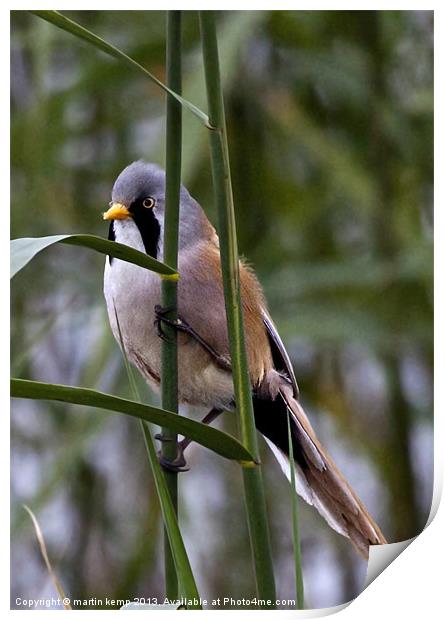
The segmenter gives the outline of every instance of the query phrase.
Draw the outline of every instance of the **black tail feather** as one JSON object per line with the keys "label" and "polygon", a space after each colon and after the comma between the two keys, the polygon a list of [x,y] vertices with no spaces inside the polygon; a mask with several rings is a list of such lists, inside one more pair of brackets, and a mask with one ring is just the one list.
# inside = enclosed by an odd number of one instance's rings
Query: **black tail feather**
{"label": "black tail feather", "polygon": [[[288,424],[287,420],[288,412],[287,406],[282,397],[278,395],[275,400],[259,398],[258,396],[253,396],[253,404],[256,427],[262,435],[268,439],[288,457],[289,455],[288,432]],[[308,465],[305,457],[300,448],[300,444],[297,437],[297,429],[290,416],[290,426],[292,438],[293,450],[293,455],[296,463],[304,470]]]}

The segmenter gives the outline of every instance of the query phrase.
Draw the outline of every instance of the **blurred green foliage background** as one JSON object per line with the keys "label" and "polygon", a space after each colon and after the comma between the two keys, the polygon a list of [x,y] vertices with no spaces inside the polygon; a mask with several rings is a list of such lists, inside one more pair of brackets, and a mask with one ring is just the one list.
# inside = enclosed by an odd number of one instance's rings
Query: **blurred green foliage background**
{"label": "blurred green foliage background", "polygon": [[[391,543],[418,534],[429,513],[433,479],[432,380],[433,12],[302,11],[224,12],[219,14],[219,32],[240,249],[257,270],[275,320],[292,358],[305,406],[320,437],[369,508]],[[52,596],[53,590],[22,503],[27,503],[39,518],[56,571],[69,595],[80,598],[110,596],[162,596],[161,518],[138,424],[114,415],[52,403],[14,401],[12,415],[12,598]],[[12,237],[81,232],[107,235],[102,218],[115,177],[125,165],[138,158],[164,163],[165,100],[162,91],[135,72],[26,12],[11,12],[12,179]],[[32,262],[12,283],[12,369],[15,376],[90,387],[130,396],[120,354],[109,329],[102,294],[103,257],[79,248],[54,247]],[[181,518],[185,540],[203,597],[241,597],[254,594],[239,467],[195,446],[189,453],[190,472],[180,476]],[[362,589],[366,567],[343,538],[330,531],[312,508],[300,506],[307,604],[315,608],[348,601]],[[157,11],[73,11],[66,14],[113,43],[163,79],[165,54],[165,14]],[[263,443],[266,489],[279,598],[294,598],[289,486]],[[189,113],[184,112],[183,180],[214,222],[207,132]],[[184,95],[206,110],[197,13],[184,12]],[[237,422],[228,414],[218,425],[235,434]]]}

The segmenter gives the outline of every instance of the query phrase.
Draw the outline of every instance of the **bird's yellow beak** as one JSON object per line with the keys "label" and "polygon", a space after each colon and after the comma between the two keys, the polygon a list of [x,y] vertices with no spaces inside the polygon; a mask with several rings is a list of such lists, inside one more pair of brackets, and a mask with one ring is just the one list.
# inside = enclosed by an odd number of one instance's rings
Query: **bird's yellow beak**
{"label": "bird's yellow beak", "polygon": [[127,207],[120,203],[114,203],[103,215],[103,220],[120,220],[129,218],[131,215]]}

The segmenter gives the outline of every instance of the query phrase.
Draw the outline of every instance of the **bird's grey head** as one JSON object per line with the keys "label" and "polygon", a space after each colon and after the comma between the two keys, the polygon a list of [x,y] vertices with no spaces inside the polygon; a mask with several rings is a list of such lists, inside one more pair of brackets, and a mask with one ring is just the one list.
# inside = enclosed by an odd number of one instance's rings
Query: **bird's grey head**
{"label": "bird's grey head", "polygon": [[[137,160],[125,168],[116,179],[112,192],[112,199],[109,210],[104,214],[104,220],[110,220],[109,238],[133,247],[150,255],[160,260],[163,258],[163,234],[165,207],[165,172],[157,165]],[[190,195],[184,186],[180,188],[180,247],[183,248],[199,240],[209,224],[202,210],[198,204]]]}

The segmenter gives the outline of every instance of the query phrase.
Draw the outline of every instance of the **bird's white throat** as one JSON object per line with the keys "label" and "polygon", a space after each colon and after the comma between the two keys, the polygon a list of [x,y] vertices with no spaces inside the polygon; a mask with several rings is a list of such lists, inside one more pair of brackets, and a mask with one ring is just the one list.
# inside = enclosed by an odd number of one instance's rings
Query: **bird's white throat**
{"label": "bird's white throat", "polygon": [[113,222],[113,226],[115,237],[115,241],[129,246],[135,249],[145,253],[145,249],[140,231],[135,223],[132,219],[126,219],[124,220],[116,220]]}

